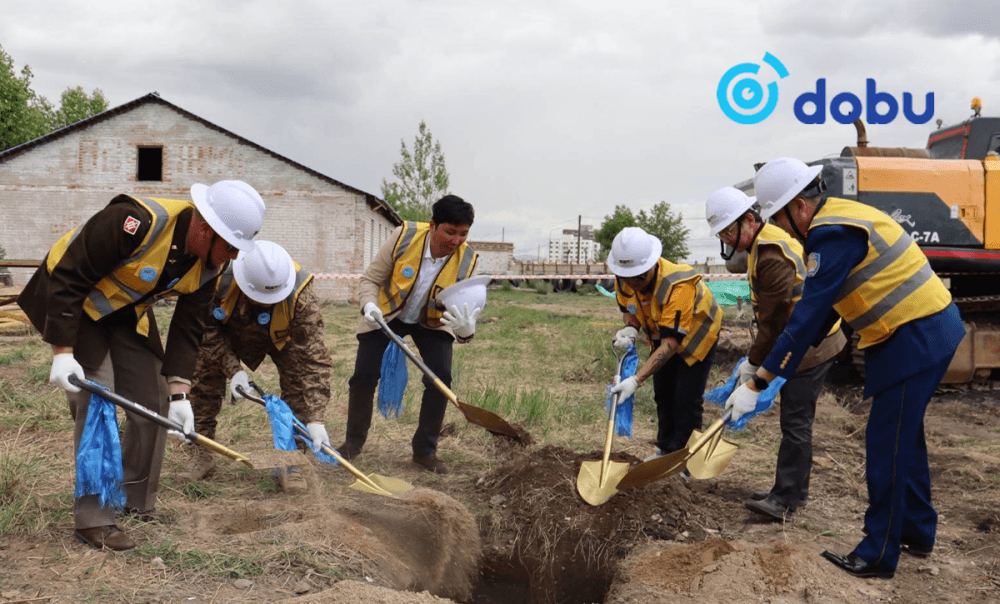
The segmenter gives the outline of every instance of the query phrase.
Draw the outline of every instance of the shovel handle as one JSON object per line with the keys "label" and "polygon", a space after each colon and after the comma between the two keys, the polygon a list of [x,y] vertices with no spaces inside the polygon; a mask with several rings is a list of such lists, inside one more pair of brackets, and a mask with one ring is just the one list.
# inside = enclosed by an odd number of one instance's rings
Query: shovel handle
{"label": "shovel handle", "polygon": [[404,353],[434,384],[451,402],[461,409],[457,396],[433,372],[405,343],[401,338],[390,329],[385,321],[383,317],[374,317],[383,333],[393,341]]}
{"label": "shovel handle", "polygon": [[[344,458],[333,448],[324,443],[321,448],[323,452],[335,458],[339,464],[345,468],[359,480],[378,493],[393,495],[375,483],[366,475],[351,464]],[[248,392],[240,386],[236,387],[237,393],[249,400],[266,407],[266,402],[263,398],[264,394],[262,389],[253,382],[250,382],[250,386],[261,396],[256,396]],[[297,422],[293,422],[295,432],[300,436],[311,441],[308,431],[300,425],[301,419]]]}
{"label": "shovel handle", "polygon": [[76,375],[71,374],[68,381],[75,386],[102,397],[130,412],[134,413],[167,429],[183,435],[188,441],[198,444],[230,458],[252,466],[249,458],[228,448],[213,440],[194,432],[186,433],[181,425],[145,407],[123,397],[94,382],[79,379]]}

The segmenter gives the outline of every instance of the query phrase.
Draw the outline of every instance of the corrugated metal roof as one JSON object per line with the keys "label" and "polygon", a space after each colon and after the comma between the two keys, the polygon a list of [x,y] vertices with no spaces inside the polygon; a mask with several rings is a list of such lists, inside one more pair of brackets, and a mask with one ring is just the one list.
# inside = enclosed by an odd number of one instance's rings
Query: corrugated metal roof
{"label": "corrugated metal roof", "polygon": [[150,103],[157,103],[173,110],[187,118],[198,122],[241,143],[260,151],[324,181],[365,196],[366,200],[381,211],[397,226],[403,223],[401,218],[389,204],[382,199],[330,177],[253,142],[165,100],[158,93],[153,92],[132,101],[58,129],[40,137],[0,152],[0,164],[35,148],[123,114]]}

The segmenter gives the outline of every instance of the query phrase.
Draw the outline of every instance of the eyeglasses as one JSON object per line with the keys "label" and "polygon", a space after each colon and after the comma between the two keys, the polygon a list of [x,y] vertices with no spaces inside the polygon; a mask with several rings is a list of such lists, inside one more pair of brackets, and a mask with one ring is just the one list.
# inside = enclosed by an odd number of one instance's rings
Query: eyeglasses
{"label": "eyeglasses", "polygon": [[230,244],[224,239],[221,238],[217,233],[213,233],[212,239],[209,248],[210,250],[213,249],[216,243],[216,240],[221,240],[225,246],[225,250],[226,254],[230,255],[238,253],[239,249],[236,247]]}
{"label": "eyeglasses", "polygon": [[717,233],[717,237],[722,240],[729,240],[735,237],[738,226],[738,220],[727,227]]}

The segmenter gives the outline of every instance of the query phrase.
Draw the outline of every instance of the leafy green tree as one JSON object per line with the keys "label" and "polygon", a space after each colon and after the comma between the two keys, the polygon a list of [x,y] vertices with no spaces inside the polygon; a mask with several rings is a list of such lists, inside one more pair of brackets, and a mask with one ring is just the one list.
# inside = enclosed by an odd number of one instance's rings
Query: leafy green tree
{"label": "leafy green tree", "polygon": [[674,262],[678,262],[689,254],[689,250],[686,243],[689,230],[683,226],[681,215],[671,213],[669,203],[662,201],[655,205],[648,214],[642,209],[636,218],[636,224],[648,233],[653,235],[660,239],[664,248],[661,256]]}
{"label": "leafy green tree", "polygon": [[689,231],[682,224],[682,216],[673,214],[668,203],[661,201],[655,205],[649,213],[642,209],[637,216],[625,205],[616,205],[613,214],[607,216],[595,235],[595,239],[603,246],[599,258],[605,261],[615,236],[625,227],[638,226],[648,233],[659,238],[663,245],[663,250],[661,256],[675,262],[689,254],[686,242]]}
{"label": "leafy green tree", "polygon": [[36,94],[31,87],[32,73],[29,66],[24,66],[18,75],[14,67],[13,59],[0,46],[0,152],[7,149],[46,134],[49,130],[49,116],[51,112],[51,106],[45,98]]}
{"label": "leafy green tree", "polygon": [[53,112],[50,126],[54,130],[71,124],[107,110],[109,105],[107,99],[100,89],[95,89],[89,97],[81,85],[74,88],[68,88],[62,93],[60,108]]}
{"label": "leafy green tree", "polygon": [[440,143],[435,141],[425,122],[421,120],[419,130],[414,140],[412,153],[401,139],[401,161],[393,165],[393,174],[399,182],[382,181],[382,196],[404,220],[427,221],[431,218],[431,205],[449,192],[449,177]]}
{"label": "leafy green tree", "polygon": [[614,212],[610,215],[606,216],[600,227],[595,233],[595,240],[602,245],[599,255],[599,261],[605,261],[610,250],[614,238],[622,229],[636,225],[636,221],[631,209],[624,205],[616,205]]}
{"label": "leafy green tree", "polygon": [[36,93],[31,86],[33,74],[29,66],[25,65],[18,73],[15,69],[13,59],[0,46],[0,152],[44,135],[51,131],[104,111],[108,108],[108,101],[100,90],[96,88],[89,97],[82,87],[68,88],[62,93],[60,107],[56,110],[45,97]]}

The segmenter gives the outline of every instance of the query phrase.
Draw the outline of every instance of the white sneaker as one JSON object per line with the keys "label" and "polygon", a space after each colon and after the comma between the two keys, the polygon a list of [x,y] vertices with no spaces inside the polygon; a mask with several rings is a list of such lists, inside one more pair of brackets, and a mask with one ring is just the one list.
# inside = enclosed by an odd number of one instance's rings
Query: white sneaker
{"label": "white sneaker", "polygon": [[657,446],[656,452],[650,455],[643,459],[643,463],[666,456],[668,454],[658,447]]}

